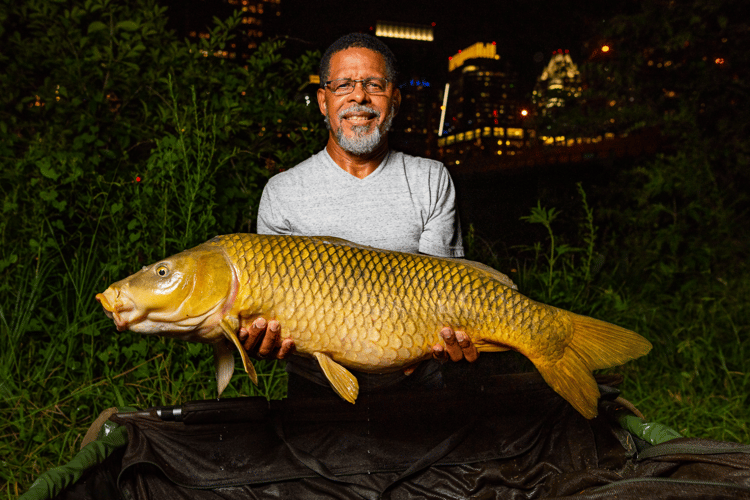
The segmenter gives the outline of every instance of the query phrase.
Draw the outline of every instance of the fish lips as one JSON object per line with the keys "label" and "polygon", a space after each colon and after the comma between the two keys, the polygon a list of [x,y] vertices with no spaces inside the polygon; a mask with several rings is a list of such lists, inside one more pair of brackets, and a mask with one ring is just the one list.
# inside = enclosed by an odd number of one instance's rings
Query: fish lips
{"label": "fish lips", "polygon": [[[134,309],[132,305],[126,306],[121,303],[112,303],[107,296],[107,292],[111,292],[111,288],[106,291],[98,294],[94,297],[103,307],[106,315],[115,322],[118,331],[123,331],[128,329],[130,322],[121,315],[122,312],[128,312]],[[114,293],[112,294],[116,296],[120,294]]]}

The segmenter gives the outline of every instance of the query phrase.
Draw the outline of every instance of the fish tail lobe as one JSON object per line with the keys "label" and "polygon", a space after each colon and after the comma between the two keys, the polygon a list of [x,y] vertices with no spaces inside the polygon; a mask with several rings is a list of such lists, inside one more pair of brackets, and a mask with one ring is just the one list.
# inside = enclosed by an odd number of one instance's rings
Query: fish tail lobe
{"label": "fish tail lobe", "polygon": [[598,399],[600,395],[598,387],[593,375],[593,370],[618,366],[648,353],[653,348],[649,341],[633,331],[596,319],[571,313],[570,313],[571,329],[570,340],[564,350],[562,357],[551,363],[535,363],[545,381],[588,420],[597,416]]}

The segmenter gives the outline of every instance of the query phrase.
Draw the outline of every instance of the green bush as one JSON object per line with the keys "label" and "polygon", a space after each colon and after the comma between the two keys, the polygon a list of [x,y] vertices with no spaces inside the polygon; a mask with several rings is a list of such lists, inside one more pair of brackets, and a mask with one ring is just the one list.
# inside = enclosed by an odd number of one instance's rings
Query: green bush
{"label": "green bush", "polygon": [[[13,495],[24,490],[36,475],[71,458],[91,420],[108,405],[148,406],[216,396],[212,351],[207,346],[170,342],[126,332],[118,335],[93,296],[142,266],[219,234],[252,230],[261,189],[271,174],[300,162],[322,146],[324,133],[319,114],[294,95],[314,71],[319,55],[307,53],[293,60],[283,56],[283,42],[265,43],[242,64],[211,55],[225,45],[240,22],[238,14],[216,24],[209,39],[182,42],[166,29],[165,9],[154,1],[72,0],[14,2],[3,0],[0,6],[0,62],[4,69],[0,81],[0,186],[2,197],[0,225],[0,423],[0,452],[4,458],[2,491]],[[240,370],[227,393],[280,397],[285,392],[283,371],[276,363],[258,362],[260,385],[256,390]]]}

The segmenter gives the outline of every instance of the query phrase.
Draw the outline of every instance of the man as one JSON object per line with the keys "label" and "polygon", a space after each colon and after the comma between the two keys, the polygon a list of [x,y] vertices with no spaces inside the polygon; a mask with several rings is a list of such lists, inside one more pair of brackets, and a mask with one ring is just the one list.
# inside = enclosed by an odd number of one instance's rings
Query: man
{"label": "man", "polygon": [[[395,58],[389,48],[374,36],[355,33],[342,37],[330,46],[321,60],[320,73],[321,86],[317,92],[318,105],[329,130],[329,137],[325,149],[297,166],[270,179],[263,192],[259,208],[257,230],[258,234],[280,234],[333,236],[381,249],[423,253],[443,257],[463,257],[463,251],[459,223],[455,206],[455,192],[448,172],[440,162],[413,157],[388,149],[387,133],[402,101],[396,82]],[[281,340],[281,327],[277,321],[259,318],[251,325],[243,321],[239,336],[246,349],[256,357],[285,359],[293,349],[293,340]],[[370,376],[355,372],[364,390],[395,385],[410,375],[423,386],[441,386],[442,382],[436,362],[430,360],[395,374]],[[440,333],[446,344],[433,346],[433,356],[438,359],[475,361],[478,352],[465,334],[445,327]],[[292,357],[286,366],[290,374],[290,395],[300,382],[297,375],[327,388],[328,383],[312,359]]]}

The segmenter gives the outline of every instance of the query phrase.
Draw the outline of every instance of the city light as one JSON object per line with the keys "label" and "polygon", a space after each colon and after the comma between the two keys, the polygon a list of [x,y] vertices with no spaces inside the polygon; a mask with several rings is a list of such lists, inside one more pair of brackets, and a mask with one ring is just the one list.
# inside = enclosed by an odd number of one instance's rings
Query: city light
{"label": "city light", "polygon": [[609,52],[610,51],[610,47],[607,45],[603,45],[601,49],[602,52],[605,53]]}
{"label": "city light", "polygon": [[434,41],[434,36],[432,26],[403,23],[378,21],[376,24],[376,36],[422,41]]}

